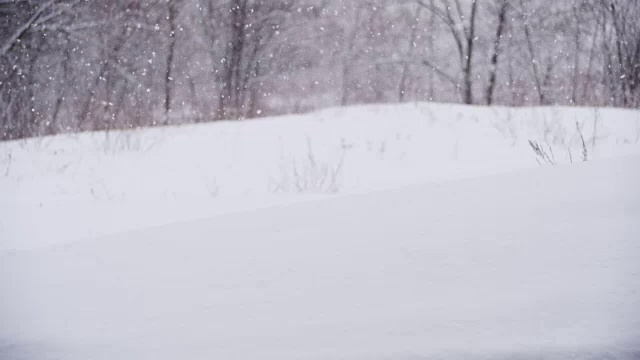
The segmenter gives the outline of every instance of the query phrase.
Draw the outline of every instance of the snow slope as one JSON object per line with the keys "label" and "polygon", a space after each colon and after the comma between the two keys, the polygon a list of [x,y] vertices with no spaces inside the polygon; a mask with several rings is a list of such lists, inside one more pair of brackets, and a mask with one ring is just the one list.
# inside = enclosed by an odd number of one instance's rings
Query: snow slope
{"label": "snow slope", "polygon": [[635,156],[411,187],[216,217],[33,250],[5,252],[0,257],[0,359],[280,359],[603,359],[638,359],[640,348],[640,157]]}
{"label": "snow slope", "polygon": [[530,148],[529,141],[535,141],[558,163],[581,162],[584,142],[589,160],[640,153],[640,111],[578,108],[491,108],[436,104],[366,106],[326,110],[311,114],[241,122],[224,122],[181,127],[59,136],[0,144],[0,250],[34,248],[118,232],[325,197],[335,194],[352,194],[427,182],[464,178],[536,167],[541,160]]}

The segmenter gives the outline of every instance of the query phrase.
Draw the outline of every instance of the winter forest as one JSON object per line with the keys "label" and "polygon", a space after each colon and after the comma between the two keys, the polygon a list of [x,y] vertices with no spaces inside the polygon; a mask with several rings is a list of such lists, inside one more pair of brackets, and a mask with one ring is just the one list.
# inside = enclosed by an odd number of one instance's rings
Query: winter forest
{"label": "winter forest", "polygon": [[116,129],[237,119],[305,112],[328,107],[355,104],[425,101],[514,106],[553,105],[636,107],[640,106],[640,2],[631,0],[165,0],[0,0],[0,141],[69,132]]}
{"label": "winter forest", "polygon": [[0,360],[193,360],[212,359],[261,360],[640,360],[640,59],[640,0],[0,0]]}

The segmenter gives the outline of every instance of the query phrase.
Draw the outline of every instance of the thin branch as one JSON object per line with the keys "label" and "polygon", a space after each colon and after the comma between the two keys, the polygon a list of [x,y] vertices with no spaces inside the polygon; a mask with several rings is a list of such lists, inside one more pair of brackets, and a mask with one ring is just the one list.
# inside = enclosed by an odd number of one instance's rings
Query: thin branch
{"label": "thin branch", "polygon": [[446,14],[440,9],[437,7],[425,2],[421,0],[417,0],[418,4],[426,8],[433,13],[444,22],[448,24],[452,21],[451,20],[447,18]]}
{"label": "thin branch", "polygon": [[436,66],[427,60],[423,60],[423,64],[433,70],[441,76],[446,80],[450,82],[454,85],[457,86],[459,85],[457,80],[452,76],[446,73]]}
{"label": "thin branch", "polygon": [[[462,25],[464,34],[468,40],[471,36],[470,32],[465,22],[465,15],[459,0],[454,0],[454,2],[456,6],[456,10],[457,10],[461,25]],[[473,5],[475,8],[476,4],[475,0],[471,0],[473,1]]]}
{"label": "thin branch", "polygon": [[37,9],[35,13],[20,27],[17,30],[7,41],[0,49],[0,57],[4,57],[13,47],[17,42],[32,26],[49,7],[53,4],[55,0],[50,0]]}

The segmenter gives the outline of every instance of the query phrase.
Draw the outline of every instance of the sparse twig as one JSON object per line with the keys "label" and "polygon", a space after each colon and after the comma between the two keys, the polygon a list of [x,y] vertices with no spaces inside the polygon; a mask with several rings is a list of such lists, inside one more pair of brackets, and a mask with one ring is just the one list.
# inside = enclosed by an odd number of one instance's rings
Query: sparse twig
{"label": "sparse twig", "polygon": [[571,149],[569,146],[567,149],[569,157],[570,163],[573,163],[573,156],[571,150]]}
{"label": "sparse twig", "polygon": [[593,131],[592,148],[592,152],[595,152],[596,143],[597,139],[597,128],[600,116],[600,113],[598,108],[594,108],[594,118]]}
{"label": "sparse twig", "polygon": [[587,162],[588,160],[588,152],[585,140],[584,139],[579,123],[576,120],[576,126],[578,133],[580,137],[582,149],[582,158],[583,162]]}
{"label": "sparse twig", "polygon": [[556,165],[557,163],[552,149],[549,145],[547,150],[536,141],[534,140],[529,140],[529,144],[534,152],[538,157],[537,161],[541,165],[540,159],[549,165]]}
{"label": "sparse twig", "polygon": [[10,150],[7,155],[7,165],[5,173],[5,177],[8,177],[10,173],[11,163],[12,165],[12,154]]}
{"label": "sparse twig", "polygon": [[352,147],[343,140],[340,149],[340,154],[337,162],[333,165],[327,161],[318,161],[312,146],[311,139],[307,137],[307,153],[304,161],[299,161],[294,158],[291,162],[291,169],[282,168],[282,176],[278,179],[271,179],[272,191],[277,192],[282,192],[293,191],[299,193],[337,193],[340,189],[340,180],[343,169],[347,151]]}

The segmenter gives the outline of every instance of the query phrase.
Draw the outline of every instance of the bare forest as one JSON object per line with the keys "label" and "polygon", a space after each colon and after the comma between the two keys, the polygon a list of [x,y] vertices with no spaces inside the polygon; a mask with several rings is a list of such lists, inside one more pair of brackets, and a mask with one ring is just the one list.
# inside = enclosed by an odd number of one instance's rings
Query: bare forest
{"label": "bare forest", "polygon": [[0,0],[0,141],[69,132],[119,129],[240,119],[304,112],[327,107],[357,104],[426,101],[513,106],[559,105],[576,106],[608,106],[638,108],[640,99],[640,2],[631,0],[195,0]]}

